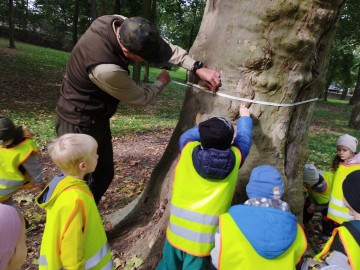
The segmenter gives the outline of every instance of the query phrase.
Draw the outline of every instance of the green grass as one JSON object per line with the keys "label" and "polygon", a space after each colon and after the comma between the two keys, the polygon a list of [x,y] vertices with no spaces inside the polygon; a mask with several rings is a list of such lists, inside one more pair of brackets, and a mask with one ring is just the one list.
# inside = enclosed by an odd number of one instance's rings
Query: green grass
{"label": "green grass", "polygon": [[308,162],[313,162],[322,170],[329,170],[331,162],[336,153],[336,141],[340,135],[347,133],[357,138],[360,138],[360,131],[348,128],[347,126],[349,121],[352,107],[348,105],[348,101],[335,99],[328,99],[328,101],[321,101],[317,103],[314,113],[312,117],[312,122],[310,127],[308,137],[309,155]]}
{"label": "green grass", "polygon": [[[55,135],[54,130],[55,108],[59,90],[69,53],[16,42],[16,50],[7,49],[8,44],[7,40],[0,38],[0,79],[1,83],[0,100],[0,112],[12,118],[17,124],[27,126],[36,133],[36,140],[41,147],[46,145]],[[185,87],[170,83],[153,103],[143,108],[134,108],[120,104],[118,111],[111,120],[111,124],[113,136],[124,136],[132,134],[165,129],[175,127],[178,119],[185,93]],[[309,162],[314,162],[321,170],[328,170],[330,162],[336,153],[335,146],[338,137],[346,132],[360,139],[360,131],[347,128],[348,121],[350,117],[351,109],[347,102],[329,98],[328,102],[319,101],[316,106],[309,131],[308,141],[309,149]],[[181,68],[170,72],[171,77],[177,80],[185,80],[186,76],[185,70]],[[150,73],[150,80],[154,81],[160,70],[151,68]]]}

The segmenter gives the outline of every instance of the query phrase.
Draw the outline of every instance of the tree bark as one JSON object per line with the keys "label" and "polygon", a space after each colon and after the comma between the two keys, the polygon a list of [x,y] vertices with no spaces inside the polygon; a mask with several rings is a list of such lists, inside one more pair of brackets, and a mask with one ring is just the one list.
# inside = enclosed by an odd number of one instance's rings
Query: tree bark
{"label": "tree bark", "polygon": [[353,95],[350,100],[349,103],[349,105],[352,105],[359,101],[360,101],[360,68],[359,66],[357,78],[357,82],[355,87]]}
{"label": "tree bark", "polygon": [[78,26],[79,8],[79,0],[75,0],[74,7],[73,17],[72,28],[72,45],[75,46],[78,40]]}
{"label": "tree bark", "polygon": [[[341,9],[344,2],[340,0],[330,1],[295,0],[283,1],[224,0],[208,0],[199,32],[189,54],[196,59],[205,62],[207,67],[218,70],[222,77],[222,86],[219,91],[226,94],[244,98],[277,103],[293,103],[318,97],[324,88],[327,58]],[[138,201],[128,208],[128,212],[121,211],[111,216],[110,221],[116,224],[109,234],[115,245],[121,245],[125,259],[135,255],[144,259],[143,269],[150,269],[154,267],[161,256],[162,247],[169,216],[169,203],[171,196],[171,189],[178,153],[177,143],[180,134],[198,122],[214,116],[223,116],[233,120],[237,119],[239,103],[219,96],[215,97],[203,91],[188,89],[179,120],[162,159],[153,171],[151,178]],[[285,194],[283,198],[290,203],[292,212],[300,216],[302,212],[303,202],[302,170],[307,157],[306,137],[315,102],[291,107],[281,107],[251,104],[251,110],[254,121],[253,142],[250,153],[240,172],[234,203],[242,202],[246,199],[244,191],[252,168],[261,164],[269,164],[274,166],[282,173],[285,184]],[[196,82],[195,77],[189,80]]]}
{"label": "tree bark", "polygon": [[357,81],[353,95],[353,96],[350,100],[349,104],[353,106],[350,118],[348,125],[348,127],[356,129],[360,129],[360,68],[359,66]]}
{"label": "tree bark", "polygon": [[9,3],[8,9],[9,7],[9,18],[8,16],[9,22],[9,48],[15,48],[14,27],[14,17],[13,4],[13,0],[9,0],[8,5]]}
{"label": "tree bark", "polygon": [[96,0],[91,0],[91,21],[94,21],[97,17],[97,4]]}

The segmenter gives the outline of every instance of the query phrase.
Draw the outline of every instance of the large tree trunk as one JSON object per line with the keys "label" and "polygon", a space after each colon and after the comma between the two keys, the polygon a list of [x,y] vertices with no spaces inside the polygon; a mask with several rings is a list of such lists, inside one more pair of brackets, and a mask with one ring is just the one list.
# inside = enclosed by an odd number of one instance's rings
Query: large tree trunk
{"label": "large tree trunk", "polygon": [[[277,1],[227,0],[208,0],[199,33],[189,53],[196,59],[205,62],[208,67],[218,70],[222,76],[223,85],[218,91],[234,96],[277,103],[293,103],[318,97],[325,85],[326,63],[337,20],[343,4],[342,0],[324,1],[299,0]],[[188,89],[183,106],[179,121],[163,157],[155,169],[141,197],[126,209],[111,216],[112,223],[117,223],[109,233],[111,238],[118,236],[113,242],[114,245],[121,245],[126,259],[135,254],[145,260],[144,269],[150,269],[155,266],[161,255],[162,247],[169,215],[169,203],[174,170],[178,155],[177,141],[181,133],[194,125],[197,120],[202,121],[213,116],[224,116],[236,120],[239,103],[222,97],[214,97],[209,93]],[[240,172],[235,202],[244,202],[244,191],[251,169],[259,164],[270,164],[278,168],[284,177],[286,190],[284,198],[290,203],[292,212],[300,216],[303,204],[302,171],[306,159],[307,145],[305,140],[315,103],[306,104],[292,107],[280,107],[252,104],[251,109],[254,120],[253,144],[249,155]]]}

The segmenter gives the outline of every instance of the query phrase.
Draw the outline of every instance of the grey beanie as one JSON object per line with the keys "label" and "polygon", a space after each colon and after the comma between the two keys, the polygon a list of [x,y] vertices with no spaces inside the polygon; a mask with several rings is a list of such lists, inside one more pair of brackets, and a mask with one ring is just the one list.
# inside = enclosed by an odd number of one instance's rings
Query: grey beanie
{"label": "grey beanie", "polygon": [[312,164],[305,164],[303,175],[303,182],[310,185],[311,186],[313,186],[318,182],[319,178],[319,173],[316,167]]}
{"label": "grey beanie", "polygon": [[350,149],[353,153],[356,152],[357,147],[358,143],[358,140],[354,137],[348,134],[343,134],[345,135],[340,136],[338,140],[336,145],[338,146],[341,145],[346,147]]}

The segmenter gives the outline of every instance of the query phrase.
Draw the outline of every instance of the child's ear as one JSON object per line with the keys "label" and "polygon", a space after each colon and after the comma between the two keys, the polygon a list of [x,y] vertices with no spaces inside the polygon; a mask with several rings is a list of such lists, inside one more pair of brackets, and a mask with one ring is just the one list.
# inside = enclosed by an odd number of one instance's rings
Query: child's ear
{"label": "child's ear", "polygon": [[79,165],[80,170],[82,170],[86,169],[86,165],[85,162],[81,162]]}

